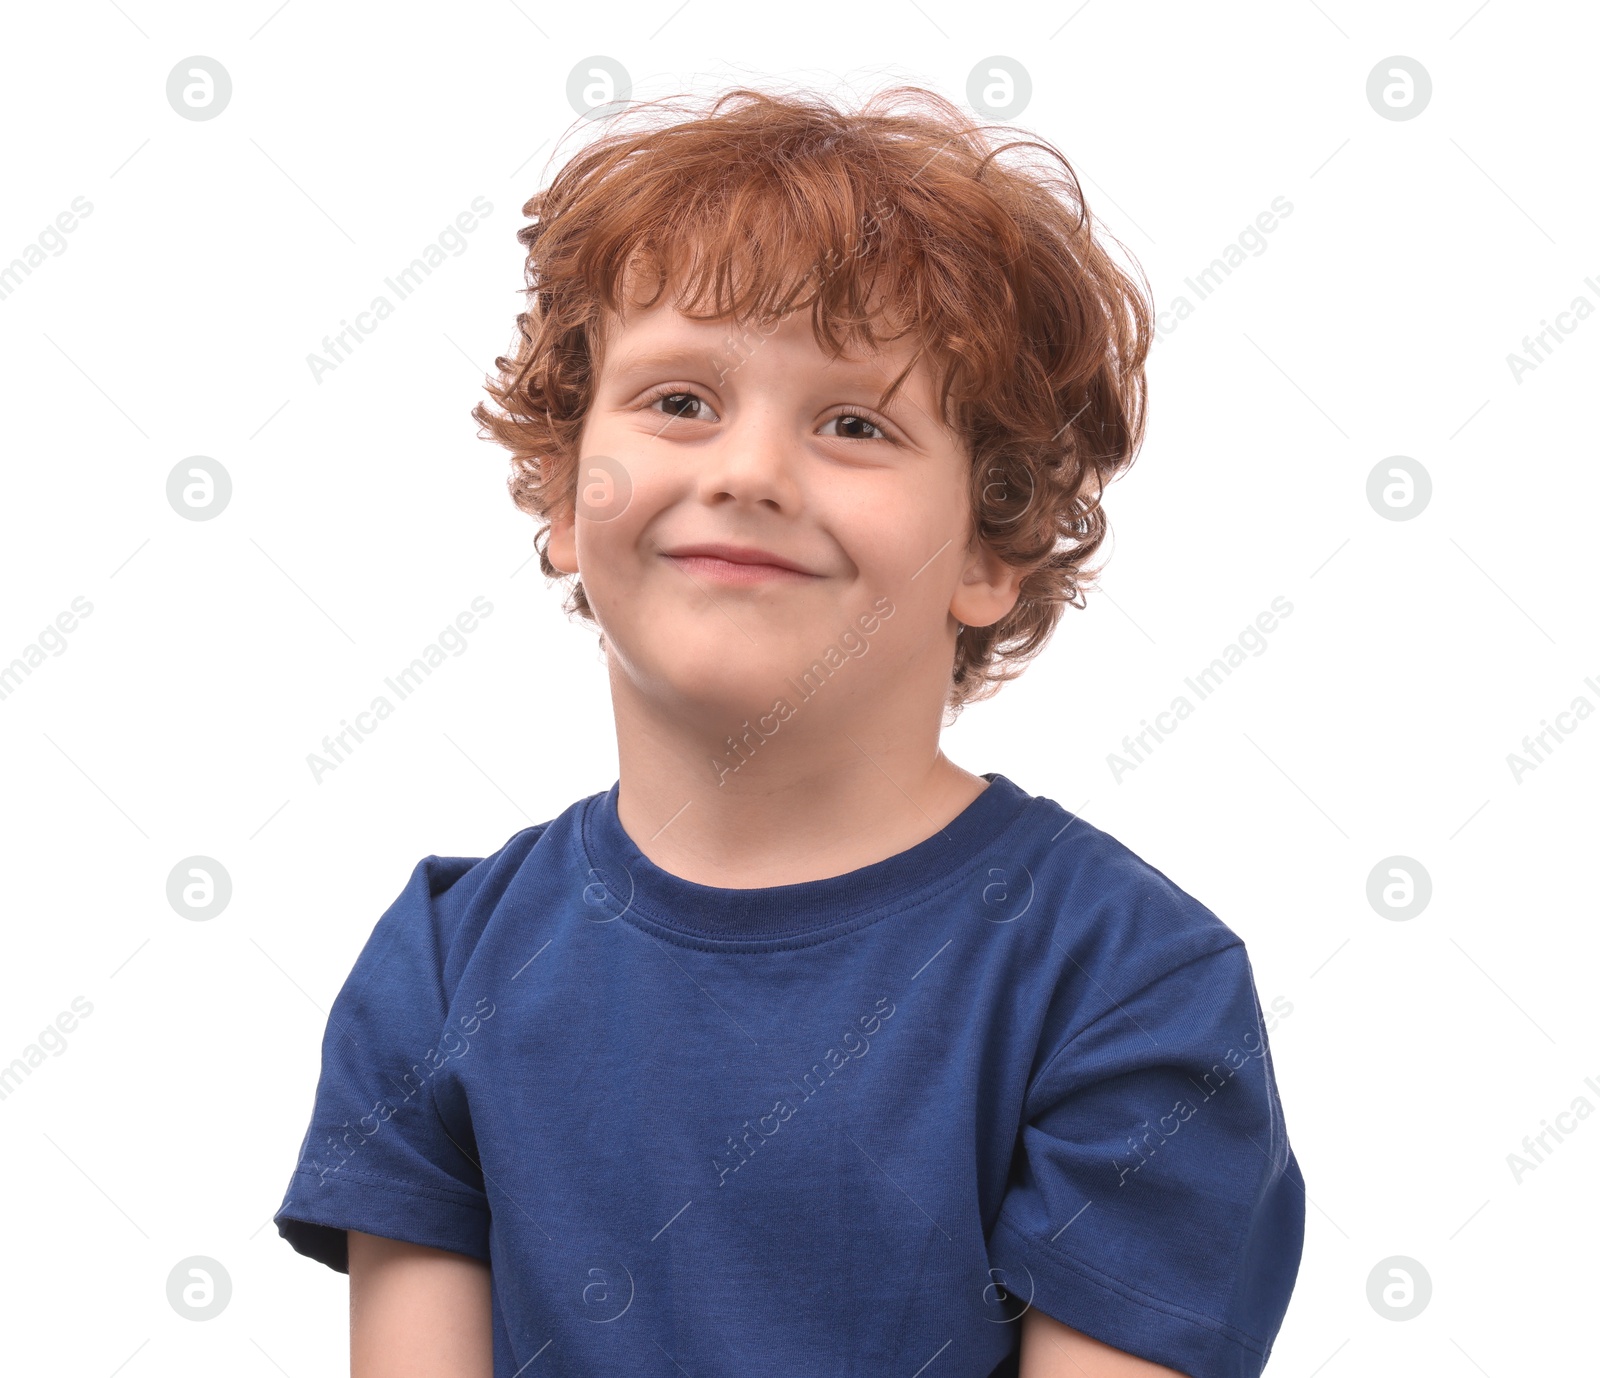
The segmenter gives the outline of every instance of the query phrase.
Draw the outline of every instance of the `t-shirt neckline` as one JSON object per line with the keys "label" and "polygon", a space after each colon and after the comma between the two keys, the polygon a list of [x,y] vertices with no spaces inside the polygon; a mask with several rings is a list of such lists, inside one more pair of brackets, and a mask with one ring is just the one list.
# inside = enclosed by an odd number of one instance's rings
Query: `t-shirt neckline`
{"label": "t-shirt neckline", "polygon": [[956,817],[921,842],[887,858],[833,877],[770,887],[730,888],[707,886],[677,876],[651,863],[621,825],[617,810],[620,782],[588,800],[580,829],[594,885],[587,899],[646,928],[657,928],[695,939],[781,940],[850,926],[913,904],[941,888],[1006,828],[1032,797],[999,772],[985,772],[987,787]]}

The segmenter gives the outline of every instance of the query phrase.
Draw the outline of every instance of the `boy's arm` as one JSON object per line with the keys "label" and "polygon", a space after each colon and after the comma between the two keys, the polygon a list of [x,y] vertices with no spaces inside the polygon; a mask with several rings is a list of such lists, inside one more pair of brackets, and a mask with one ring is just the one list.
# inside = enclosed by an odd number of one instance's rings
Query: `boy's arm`
{"label": "boy's arm", "polygon": [[1188,1378],[1179,1371],[1137,1357],[1102,1343],[1031,1307],[1022,1318],[1019,1378]]}
{"label": "boy's arm", "polygon": [[457,1253],[348,1230],[351,1378],[436,1378],[443,1373],[455,1378],[493,1378],[490,1268],[481,1260]]}

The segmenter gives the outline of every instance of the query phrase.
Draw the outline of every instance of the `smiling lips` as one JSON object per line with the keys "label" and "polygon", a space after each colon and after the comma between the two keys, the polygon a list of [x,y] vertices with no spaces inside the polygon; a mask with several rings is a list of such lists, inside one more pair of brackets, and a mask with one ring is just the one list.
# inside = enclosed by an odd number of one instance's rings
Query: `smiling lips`
{"label": "smiling lips", "polygon": [[721,544],[694,544],[662,552],[664,556],[692,577],[730,584],[751,584],[760,582],[808,580],[817,576],[795,562],[765,550]]}

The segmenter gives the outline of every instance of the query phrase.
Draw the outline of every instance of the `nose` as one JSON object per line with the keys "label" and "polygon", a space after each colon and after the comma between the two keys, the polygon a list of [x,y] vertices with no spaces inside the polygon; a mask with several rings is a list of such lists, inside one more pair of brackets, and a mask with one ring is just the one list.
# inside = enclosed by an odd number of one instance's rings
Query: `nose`
{"label": "nose", "polygon": [[766,507],[779,511],[792,511],[797,506],[800,489],[796,470],[804,443],[777,407],[757,405],[742,409],[736,420],[724,426],[718,435],[702,450],[698,484],[699,495],[708,505],[732,502],[735,506]]}

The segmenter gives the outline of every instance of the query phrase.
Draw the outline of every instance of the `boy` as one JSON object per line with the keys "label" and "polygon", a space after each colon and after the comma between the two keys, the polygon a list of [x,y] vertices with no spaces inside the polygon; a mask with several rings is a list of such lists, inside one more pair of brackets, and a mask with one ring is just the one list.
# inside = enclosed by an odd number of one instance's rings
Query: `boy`
{"label": "boy", "polygon": [[734,91],[694,116],[589,144],[525,208],[530,306],[477,418],[513,453],[512,497],[539,522],[544,573],[573,578],[570,609],[599,626],[616,720],[620,779],[481,859],[426,857],[376,926],[330,1014],[314,1111],[277,1225],[292,1246],[351,1276],[353,1373],[367,1375],[905,1375],[1237,1378],[1262,1372],[1301,1259],[1305,1187],[1285,1129],[1247,950],[1215,915],[1106,833],[997,773],[969,774],[939,751],[940,726],[1018,673],[1078,594],[1106,528],[1099,496],[1142,439],[1148,303],[1096,240],[1069,167],[1013,167],[948,102],[911,87],[847,115],[816,99]]}

